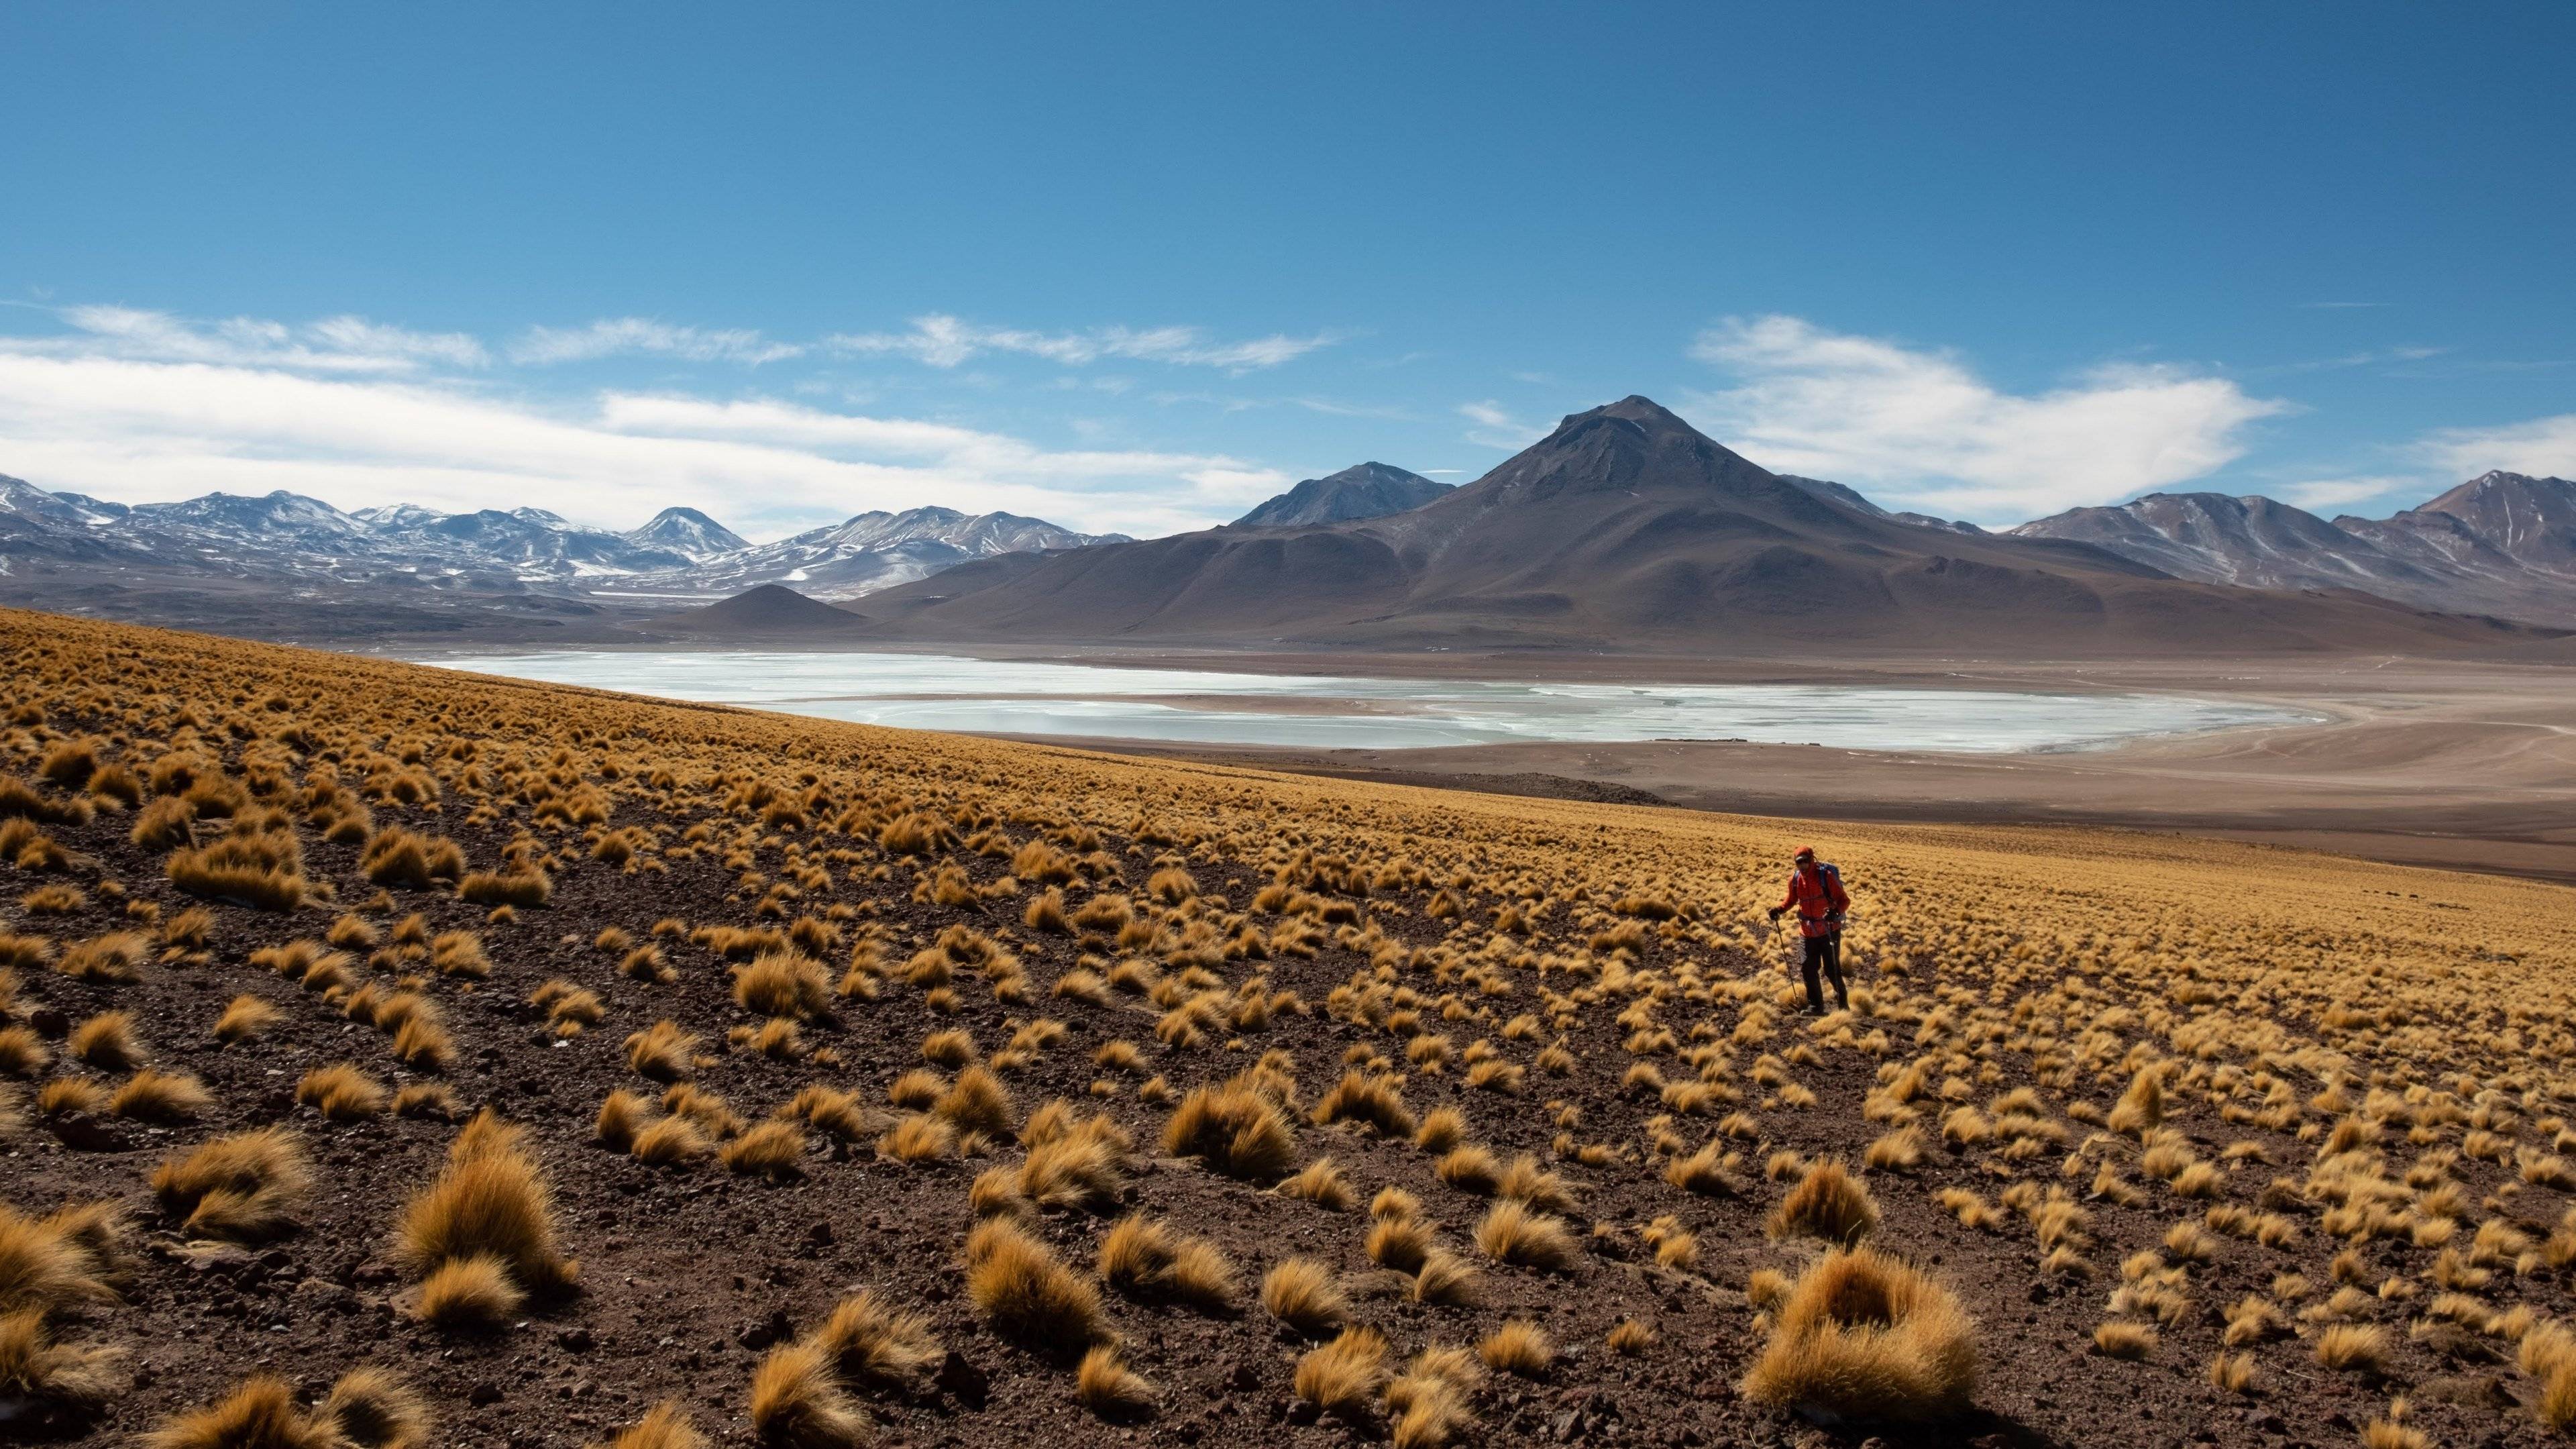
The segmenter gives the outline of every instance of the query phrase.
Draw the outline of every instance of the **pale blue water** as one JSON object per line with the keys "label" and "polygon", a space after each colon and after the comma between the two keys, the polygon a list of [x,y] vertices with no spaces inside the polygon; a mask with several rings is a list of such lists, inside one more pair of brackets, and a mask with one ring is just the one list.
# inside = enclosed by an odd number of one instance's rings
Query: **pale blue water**
{"label": "pale blue water", "polygon": [[526,679],[924,730],[1315,748],[1394,748],[1547,741],[1601,743],[1663,739],[1732,739],[1881,750],[2004,752],[2092,748],[2140,737],[2314,719],[2248,703],[2150,694],[2087,695],[1843,686],[1528,683],[1253,674],[988,660],[916,654],[673,651],[669,652],[556,652],[436,660],[447,667]]}

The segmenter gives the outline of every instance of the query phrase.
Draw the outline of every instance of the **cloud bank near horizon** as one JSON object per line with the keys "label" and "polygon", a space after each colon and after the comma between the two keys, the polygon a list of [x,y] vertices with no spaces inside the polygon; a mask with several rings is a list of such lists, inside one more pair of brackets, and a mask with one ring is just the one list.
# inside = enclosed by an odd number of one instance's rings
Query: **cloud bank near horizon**
{"label": "cloud bank near horizon", "polygon": [[[971,393],[986,382],[963,368],[980,357],[1054,367],[1087,398],[1125,394],[1123,373],[1079,372],[1106,363],[1246,375],[1286,366],[1343,340],[1330,332],[1225,340],[1192,326],[1040,332],[926,314],[901,332],[833,334],[807,342],[623,316],[565,328],[528,327],[497,343],[459,332],[418,331],[346,313],[300,324],[245,317],[209,320],[126,306],[23,307],[58,324],[43,334],[0,333],[0,469],[46,486],[135,502],[284,488],[348,508],[407,501],[450,512],[535,502],[593,527],[630,528],[665,506],[697,506],[751,537],[770,538],[869,509],[935,505],[1038,516],[1079,530],[1153,536],[1218,523],[1291,484],[1300,473],[1212,447],[1134,446],[1085,446],[1138,433],[1068,411],[1060,447],[999,429],[853,410],[828,368],[849,359],[906,361]],[[2296,408],[2204,369],[2116,363],[2092,367],[2045,391],[2016,392],[1989,382],[1960,356],[1772,315],[1725,319],[1699,333],[1688,354],[1723,380],[1677,400],[1702,429],[1771,469],[1845,482],[1887,505],[2000,524],[2196,483],[2244,458],[2263,421]],[[2262,490],[2300,506],[2328,509],[2395,497],[2409,503],[2486,468],[2576,474],[2576,413],[2500,426],[2441,430],[2364,467],[2285,472]],[[1483,396],[1449,408],[1463,442],[1513,452],[1547,432],[1526,407]],[[1277,400],[1323,416],[1405,417],[1400,410],[1320,403],[1303,393]],[[580,386],[586,363],[651,381]]]}

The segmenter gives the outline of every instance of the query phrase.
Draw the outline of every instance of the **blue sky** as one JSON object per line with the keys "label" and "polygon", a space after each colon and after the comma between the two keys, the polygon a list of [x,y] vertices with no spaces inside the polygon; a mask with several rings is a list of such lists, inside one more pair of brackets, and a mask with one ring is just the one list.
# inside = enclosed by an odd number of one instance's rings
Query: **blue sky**
{"label": "blue sky", "polygon": [[1466,482],[1568,412],[1642,391],[1765,465],[1844,480],[1884,501],[1997,524],[2164,487],[2271,493],[2327,511],[2387,512],[2489,466],[2576,475],[2576,138],[2563,98],[2576,6],[1913,6],[709,6],[124,4],[0,9],[0,198],[0,473],[127,500],[286,486],[342,504],[538,505],[617,527],[687,502],[759,536],[877,506],[1003,507],[1089,528],[1154,533],[1229,517],[1279,486],[1369,457]]}

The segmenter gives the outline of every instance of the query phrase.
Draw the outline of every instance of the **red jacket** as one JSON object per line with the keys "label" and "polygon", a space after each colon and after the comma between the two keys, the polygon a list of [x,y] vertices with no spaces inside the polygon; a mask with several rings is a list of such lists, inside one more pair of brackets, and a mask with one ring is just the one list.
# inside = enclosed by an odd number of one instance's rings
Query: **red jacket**
{"label": "red jacket", "polygon": [[1837,878],[1815,866],[1794,869],[1788,881],[1786,893],[1778,908],[1784,910],[1795,907],[1802,936],[1812,938],[1828,936],[1834,931],[1827,917],[1847,910],[1850,900]]}

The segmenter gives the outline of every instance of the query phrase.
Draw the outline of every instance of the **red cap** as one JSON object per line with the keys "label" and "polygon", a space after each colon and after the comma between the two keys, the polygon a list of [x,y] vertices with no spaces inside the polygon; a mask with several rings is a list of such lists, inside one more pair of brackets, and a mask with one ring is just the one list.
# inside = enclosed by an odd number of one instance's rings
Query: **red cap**
{"label": "red cap", "polygon": [[1802,845],[1796,849],[1793,855],[1793,860],[1809,860],[1815,857],[1814,847]]}

